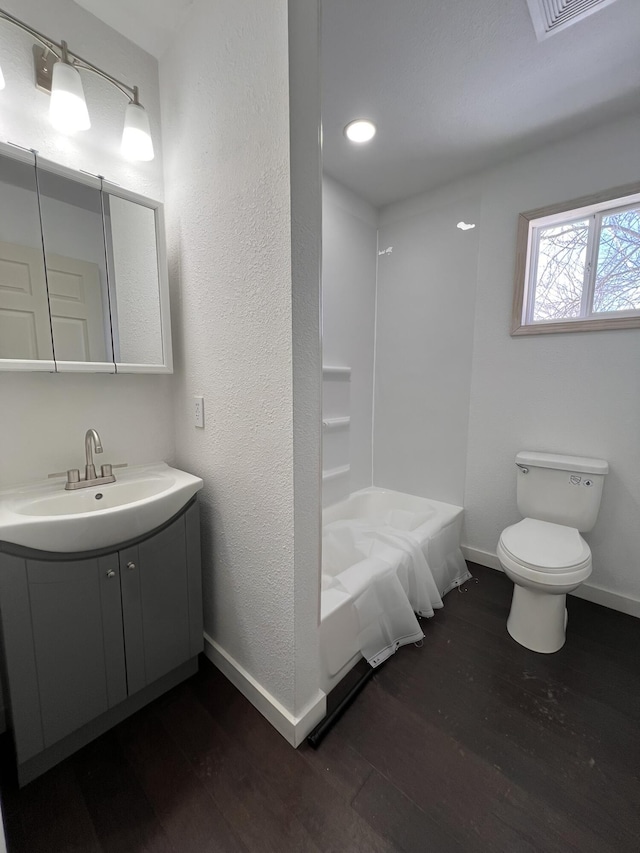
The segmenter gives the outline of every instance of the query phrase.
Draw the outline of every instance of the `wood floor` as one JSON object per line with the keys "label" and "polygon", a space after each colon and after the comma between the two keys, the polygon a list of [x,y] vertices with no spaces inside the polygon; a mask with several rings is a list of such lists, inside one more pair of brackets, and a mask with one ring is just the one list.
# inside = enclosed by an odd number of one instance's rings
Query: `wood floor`
{"label": "wood floor", "polygon": [[442,853],[574,851],[581,853],[640,852],[640,621],[570,597],[568,639],[563,651],[551,656],[533,654],[515,644],[504,630],[512,589],[504,575],[471,565],[475,579],[447,596],[444,610],[423,623],[426,637],[422,648],[403,648],[380,670],[315,753],[306,745],[295,752],[206,660],[200,673],[19,792],[4,765],[3,802],[10,853],[56,853],[60,851],[187,853],[213,851],[293,853],[299,851]]}

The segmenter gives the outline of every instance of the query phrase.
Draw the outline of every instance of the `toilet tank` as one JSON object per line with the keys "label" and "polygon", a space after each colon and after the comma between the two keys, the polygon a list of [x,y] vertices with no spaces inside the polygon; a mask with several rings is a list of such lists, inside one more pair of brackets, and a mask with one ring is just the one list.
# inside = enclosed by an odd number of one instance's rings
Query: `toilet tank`
{"label": "toilet tank", "polygon": [[598,516],[605,474],[609,471],[606,460],[524,451],[516,455],[517,475],[517,507],[522,516],[572,527],[584,532],[592,529]]}

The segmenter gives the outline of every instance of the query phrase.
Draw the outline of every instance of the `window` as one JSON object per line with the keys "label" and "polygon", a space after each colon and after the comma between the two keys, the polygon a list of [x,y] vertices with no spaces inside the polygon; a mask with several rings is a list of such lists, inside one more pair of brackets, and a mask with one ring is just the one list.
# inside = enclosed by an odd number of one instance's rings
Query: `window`
{"label": "window", "polygon": [[515,297],[514,301],[512,335],[640,327],[640,185],[634,185],[519,215]]}

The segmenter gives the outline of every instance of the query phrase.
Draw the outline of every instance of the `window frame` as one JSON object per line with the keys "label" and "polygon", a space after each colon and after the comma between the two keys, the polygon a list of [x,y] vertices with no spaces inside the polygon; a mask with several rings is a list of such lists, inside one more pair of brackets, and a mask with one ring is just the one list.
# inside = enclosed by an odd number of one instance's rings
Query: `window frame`
{"label": "window frame", "polygon": [[626,209],[640,207],[640,183],[633,183],[569,201],[521,213],[518,220],[514,299],[513,303],[511,336],[523,336],[556,333],[594,331],[616,329],[640,328],[640,311],[608,312],[593,313],[573,319],[528,321],[534,290],[531,285],[535,271],[532,267],[532,263],[537,266],[540,228],[578,221],[595,217],[595,227],[590,227],[583,290],[583,306],[592,304],[597,267],[597,251],[599,240],[601,218],[606,213],[617,213]]}

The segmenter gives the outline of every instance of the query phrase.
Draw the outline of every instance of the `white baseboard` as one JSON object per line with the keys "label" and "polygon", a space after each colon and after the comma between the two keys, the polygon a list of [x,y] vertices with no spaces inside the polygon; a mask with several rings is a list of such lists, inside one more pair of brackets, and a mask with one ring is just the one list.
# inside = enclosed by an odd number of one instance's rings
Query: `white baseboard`
{"label": "white baseboard", "polygon": [[297,716],[292,715],[233,658],[205,632],[204,636],[205,642],[204,654],[235,686],[292,746],[298,747],[315,727],[326,716],[326,694],[319,690],[316,698]]}
{"label": "white baseboard", "polygon": [[497,555],[489,552],[473,548],[465,545],[461,545],[461,550],[465,559],[496,570],[498,571],[502,571]]}
{"label": "white baseboard", "polygon": [[[640,600],[619,594],[591,584],[581,584],[575,591],[569,594],[635,617],[640,618]],[[465,559],[499,571],[503,571],[496,553],[489,552],[463,545],[461,549]]]}
{"label": "white baseboard", "polygon": [[577,597],[635,617],[640,618],[640,600],[619,594],[591,584],[583,584],[571,594]]}

